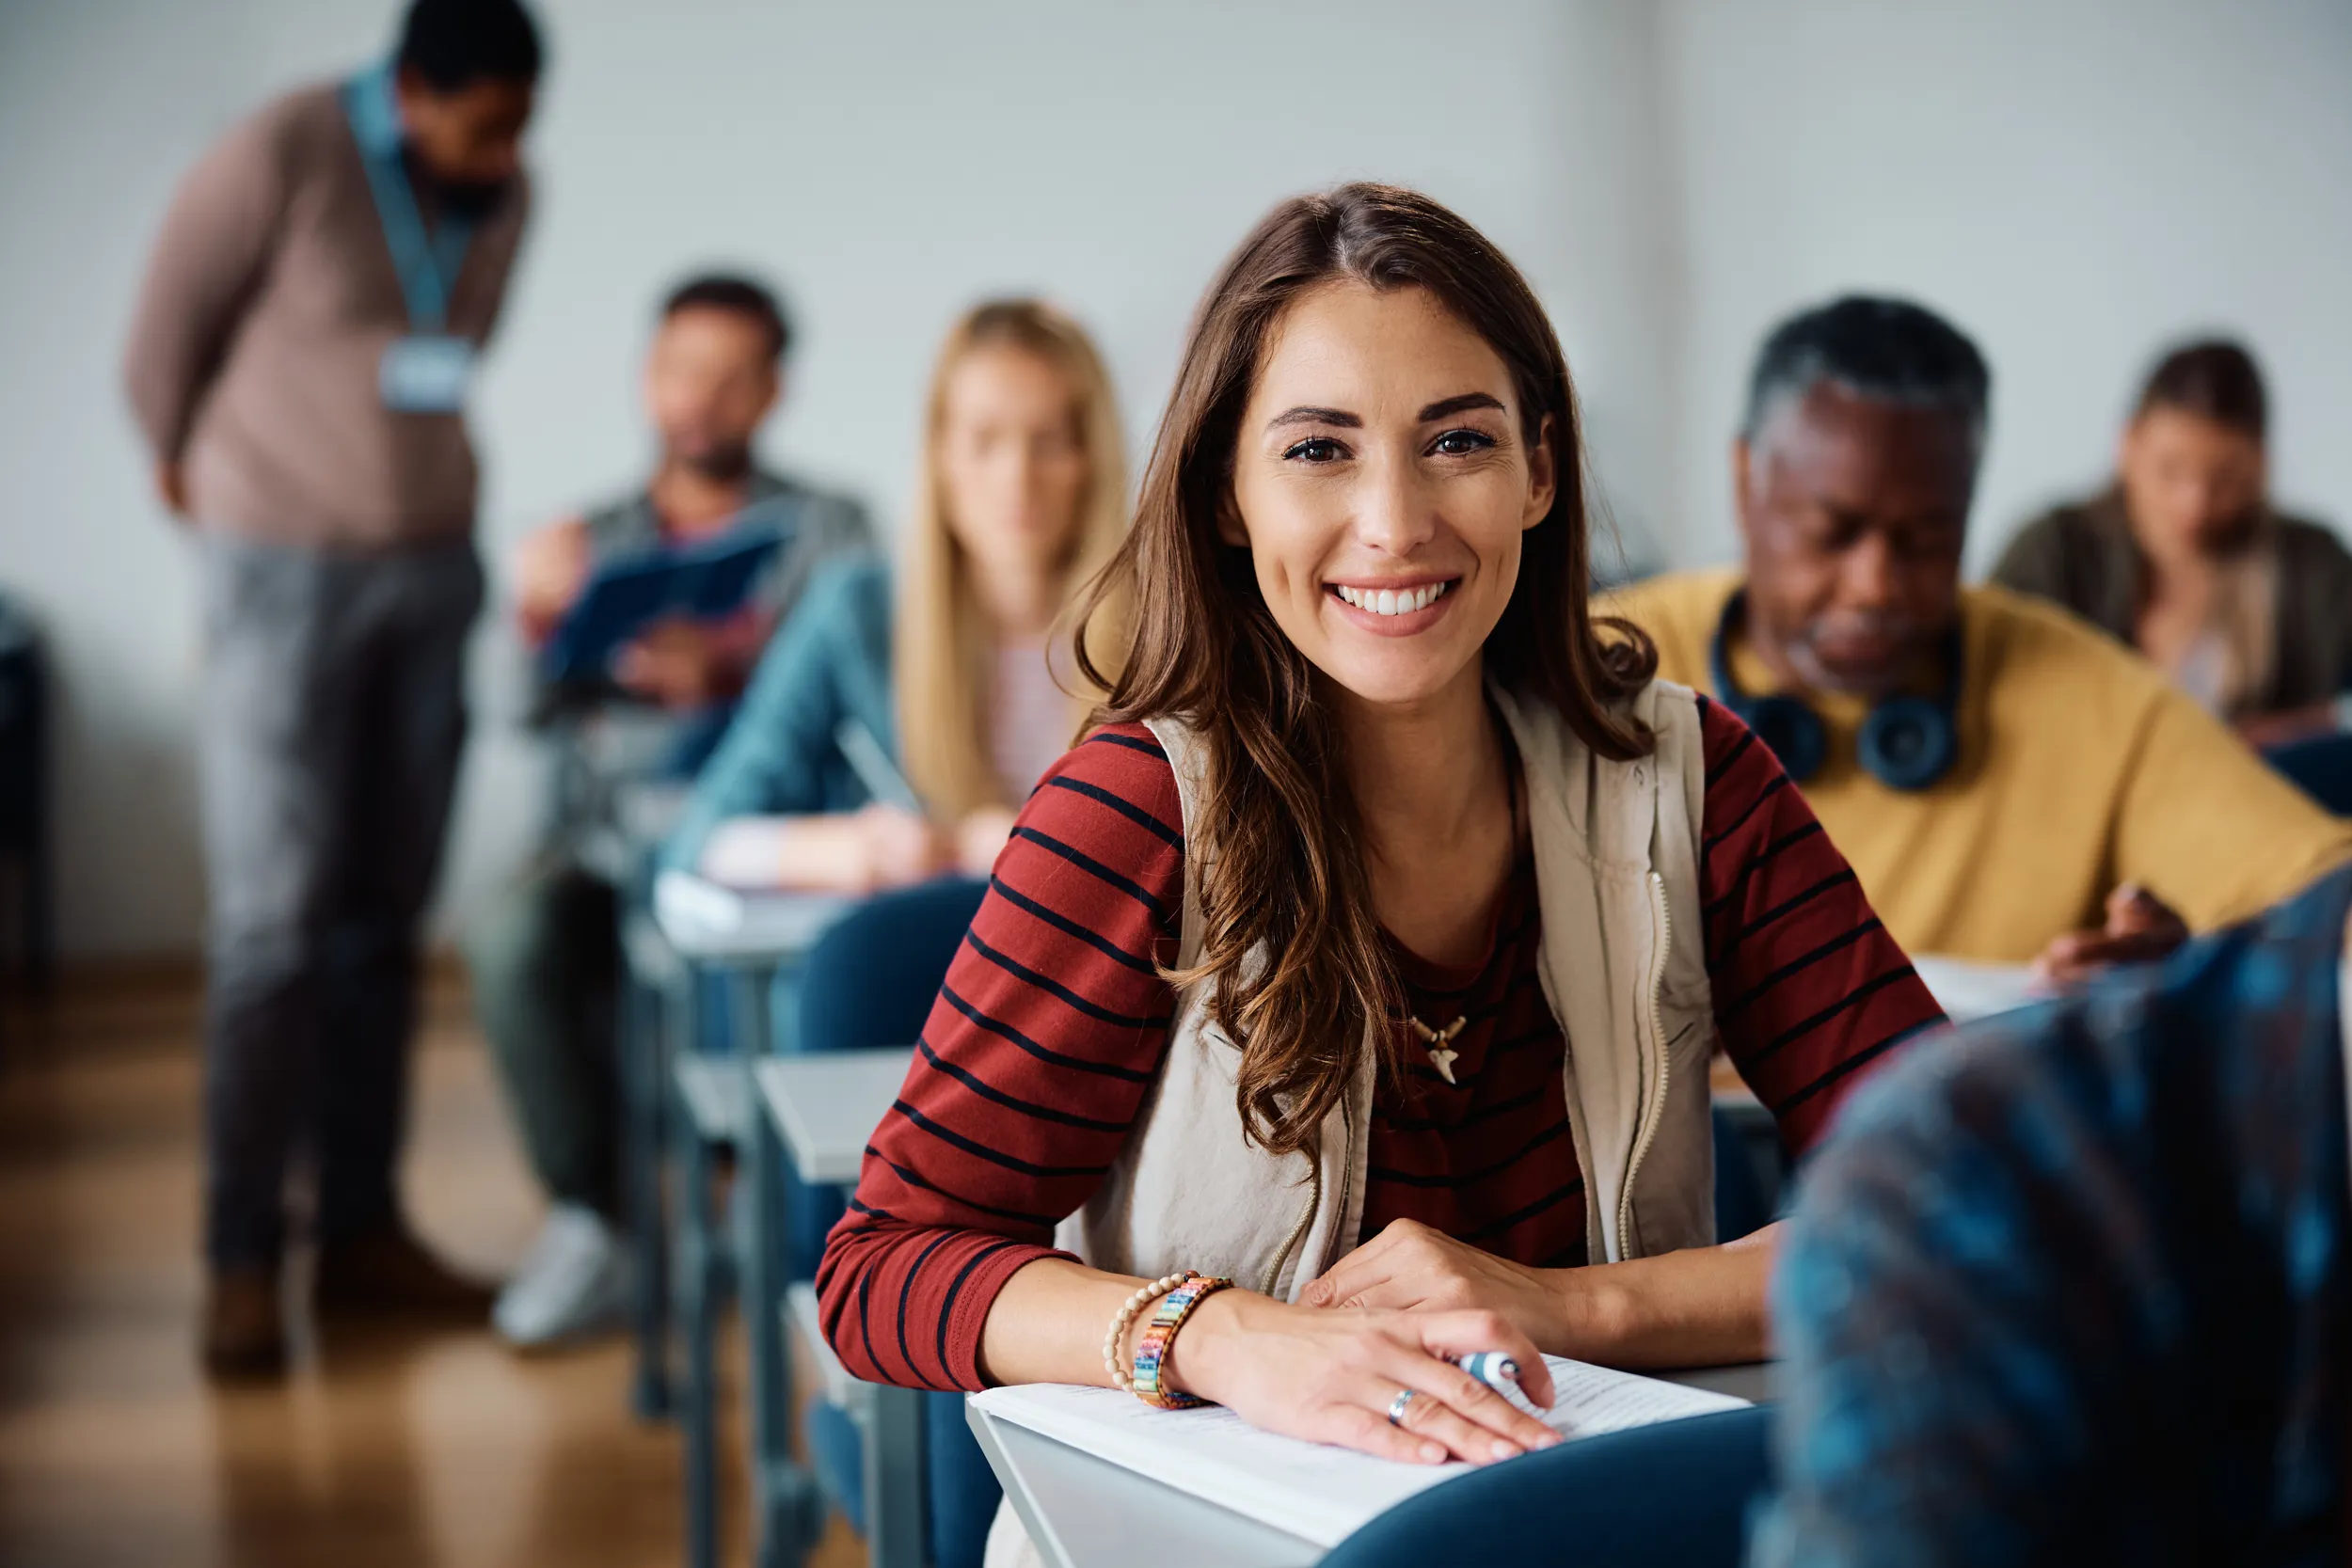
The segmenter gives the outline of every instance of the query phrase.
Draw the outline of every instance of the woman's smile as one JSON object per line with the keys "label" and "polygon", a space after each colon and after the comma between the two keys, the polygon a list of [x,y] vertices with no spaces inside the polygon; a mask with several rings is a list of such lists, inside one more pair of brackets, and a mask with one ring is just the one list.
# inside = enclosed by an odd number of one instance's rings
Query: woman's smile
{"label": "woman's smile", "polygon": [[1343,622],[1381,637],[1405,637],[1415,635],[1438,624],[1454,606],[1452,591],[1462,579],[1458,577],[1443,578],[1422,577],[1326,583],[1326,597]]}

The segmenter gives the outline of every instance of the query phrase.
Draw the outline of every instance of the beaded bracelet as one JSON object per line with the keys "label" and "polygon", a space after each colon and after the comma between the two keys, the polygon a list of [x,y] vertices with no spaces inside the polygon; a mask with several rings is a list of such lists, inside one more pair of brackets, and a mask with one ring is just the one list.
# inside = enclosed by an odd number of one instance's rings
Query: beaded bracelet
{"label": "beaded bracelet", "polygon": [[1131,1388],[1130,1377],[1121,1363],[1121,1354],[1126,1332],[1136,1314],[1148,1304],[1199,1275],[1195,1271],[1185,1270],[1169,1274],[1137,1290],[1128,1298],[1110,1324],[1103,1347],[1104,1366],[1114,1386],[1124,1392]]}
{"label": "beaded bracelet", "polygon": [[1139,1340],[1134,1362],[1132,1391],[1146,1403],[1159,1409],[1187,1409],[1211,1402],[1190,1394],[1164,1388],[1160,1380],[1166,1358],[1176,1336],[1199,1304],[1212,1294],[1235,1283],[1232,1279],[1194,1275],[1166,1296]]}

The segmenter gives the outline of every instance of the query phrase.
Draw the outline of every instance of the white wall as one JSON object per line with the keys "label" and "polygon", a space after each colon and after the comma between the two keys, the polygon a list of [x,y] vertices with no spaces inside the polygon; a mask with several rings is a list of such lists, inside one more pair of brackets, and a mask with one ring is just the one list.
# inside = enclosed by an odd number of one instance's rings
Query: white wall
{"label": "white wall", "polygon": [[[2157,343],[2197,326],[2246,333],[2272,374],[2282,497],[2352,520],[2352,4],[2340,0],[1996,0],[1919,7],[1871,0],[1494,0],[1447,12],[1404,0],[1146,7],[1046,0],[1013,6],[542,0],[555,51],[543,120],[532,135],[543,203],[479,404],[485,540],[497,552],[532,523],[630,482],[646,457],[632,388],[649,303],[681,269],[713,260],[752,265],[785,283],[805,334],[775,455],[865,493],[886,518],[904,500],[918,389],[941,328],[982,291],[1041,289],[1076,309],[1104,342],[1140,452],[1195,299],[1216,261],[1273,198],[1358,174],[1421,183],[1486,228],[1532,276],[1567,341],[1612,508],[1634,540],[1687,563],[1730,551],[1723,455],[1756,341],[1787,309],[1849,287],[1903,290],[1945,309],[1982,342],[1996,371],[1994,432],[1970,556],[1981,568],[2024,509],[2099,479],[2120,408]],[[153,509],[114,383],[120,332],[148,241],[174,180],[202,145],[264,95],[380,49],[394,0],[0,0],[0,585],[25,593],[50,627],[61,677],[63,938],[78,955],[188,948],[201,928],[189,752],[194,623],[186,553]],[[479,650],[485,708],[447,879],[452,918],[480,898],[531,844],[537,779],[494,679],[512,649],[494,626]]]}
{"label": "white wall", "polygon": [[1665,14],[1661,85],[1677,136],[1677,224],[1685,270],[1671,551],[1684,562],[1726,558],[1734,550],[1725,460],[1750,356],[1772,323],[1793,307],[1851,288],[1905,292],[1947,313],[1976,338],[1994,368],[1993,436],[1970,543],[1971,563],[1985,570],[2023,514],[2103,479],[2119,419],[2161,342],[2213,326],[2246,336],[2271,379],[2276,486],[2282,499],[2352,525],[2352,8],[2344,0],[1999,0],[1922,6],[1872,0],[1677,0]]}
{"label": "white wall", "polygon": [[[498,550],[532,522],[629,482],[646,456],[632,389],[649,304],[681,268],[713,260],[752,264],[785,283],[805,333],[775,454],[865,493],[886,516],[905,499],[917,395],[935,340],[956,310],[985,290],[1044,290],[1096,328],[1111,360],[1138,451],[1172,368],[1185,317],[1217,260],[1274,198],[1357,175],[1415,182],[1458,206],[1518,260],[1557,316],[1580,372],[1615,513],[1635,529],[1661,512],[1672,475],[1673,365],[1659,355],[1674,309],[1656,131],[1657,26],[1648,8],[1605,1],[1495,0],[1451,13],[1412,3],[969,6],[542,0],[554,51],[543,120],[532,137],[542,206],[478,405],[486,541]],[[50,626],[63,687],[63,939],[72,954],[187,948],[201,927],[189,756],[194,625],[186,555],[152,506],[114,382],[120,333],[149,238],[175,178],[204,142],[268,93],[380,49],[390,0],[0,1],[0,581],[26,594]],[[446,901],[461,914],[528,848],[538,795],[529,754],[492,708],[469,761]],[[502,632],[485,632],[478,688],[493,696]]]}

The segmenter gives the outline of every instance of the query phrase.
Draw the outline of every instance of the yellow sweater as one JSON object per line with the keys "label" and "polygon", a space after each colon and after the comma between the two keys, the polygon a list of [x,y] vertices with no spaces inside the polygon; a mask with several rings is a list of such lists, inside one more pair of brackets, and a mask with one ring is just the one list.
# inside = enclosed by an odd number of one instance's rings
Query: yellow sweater
{"label": "yellow sweater", "polygon": [[[2352,856],[2352,822],[2330,818],[2143,660],[2064,610],[1993,587],[1964,588],[1960,763],[1931,790],[1907,794],[1885,786],[1858,768],[1854,739],[1869,705],[1856,697],[1822,693],[1811,699],[1830,733],[1829,760],[1804,792],[1892,933],[1908,952],[1989,960],[2029,960],[2060,932],[2102,923],[2105,896],[2122,881],[2139,882],[2201,931],[2251,915]],[[1711,693],[1708,651],[1722,610],[1740,575],[1723,569],[1659,578],[1612,594],[1599,608],[1637,622],[1659,642],[1662,676]],[[1778,686],[1755,651],[1734,639],[1731,675],[1751,695]]]}

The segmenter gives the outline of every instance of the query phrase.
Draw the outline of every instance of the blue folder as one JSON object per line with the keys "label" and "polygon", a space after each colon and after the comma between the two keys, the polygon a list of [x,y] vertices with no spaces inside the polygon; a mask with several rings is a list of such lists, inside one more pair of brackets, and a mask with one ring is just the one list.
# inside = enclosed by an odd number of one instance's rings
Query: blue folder
{"label": "blue folder", "polygon": [[567,687],[606,683],[616,654],[654,623],[676,619],[704,621],[723,619],[742,608],[786,542],[786,531],[772,526],[733,528],[710,541],[681,547],[660,546],[609,562],[593,577],[541,652],[543,676],[551,686]]}

